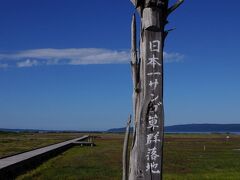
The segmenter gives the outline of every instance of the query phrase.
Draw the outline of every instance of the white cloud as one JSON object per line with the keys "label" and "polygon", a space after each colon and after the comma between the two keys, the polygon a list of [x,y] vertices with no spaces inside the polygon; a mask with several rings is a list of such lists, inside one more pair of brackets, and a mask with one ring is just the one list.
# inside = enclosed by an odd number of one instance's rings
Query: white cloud
{"label": "white cloud", "polygon": [[36,66],[40,63],[36,60],[32,60],[28,59],[27,60],[18,62],[17,65],[17,67],[29,67]]}
{"label": "white cloud", "polygon": [[183,55],[179,53],[169,53],[165,52],[163,53],[165,62],[168,63],[175,62],[179,62],[183,60],[184,59],[184,55]]}
{"label": "white cloud", "polygon": [[[60,65],[65,64],[71,65],[94,64],[116,64],[129,63],[130,59],[130,51],[126,50],[116,50],[96,48],[80,48],[58,49],[53,49],[47,48],[49,49],[41,49],[27,50],[11,53],[4,53],[0,54],[0,62],[4,60],[4,63],[8,62],[15,63],[17,67],[30,67],[40,65]],[[183,59],[183,55],[176,53],[168,53],[164,52],[165,62],[178,62]]]}

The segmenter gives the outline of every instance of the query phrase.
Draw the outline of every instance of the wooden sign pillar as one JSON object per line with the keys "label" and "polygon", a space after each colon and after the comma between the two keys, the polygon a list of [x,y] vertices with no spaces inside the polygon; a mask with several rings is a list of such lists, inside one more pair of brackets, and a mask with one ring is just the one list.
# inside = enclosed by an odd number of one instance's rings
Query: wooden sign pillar
{"label": "wooden sign pillar", "polygon": [[168,7],[168,0],[131,0],[139,12],[141,18],[140,53],[137,53],[136,36],[136,18],[134,14],[132,21],[132,47],[131,51],[132,57],[131,64],[134,90],[133,94],[134,112],[134,134],[132,147],[130,155],[129,180],[158,180],[162,179],[162,173],[164,129],[164,119],[163,96],[163,55],[164,41],[168,33],[169,32],[164,30],[167,23],[167,16],[173,11],[184,1],[182,0],[178,1],[176,4],[169,8]]}

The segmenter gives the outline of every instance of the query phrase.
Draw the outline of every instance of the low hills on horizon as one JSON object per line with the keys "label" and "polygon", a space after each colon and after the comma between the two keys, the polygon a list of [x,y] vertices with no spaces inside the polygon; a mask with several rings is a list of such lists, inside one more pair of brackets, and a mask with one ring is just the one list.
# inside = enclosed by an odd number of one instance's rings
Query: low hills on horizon
{"label": "low hills on horizon", "polygon": [[[240,124],[182,124],[184,125],[179,125],[165,126],[165,132],[168,133],[179,133],[184,132],[189,133],[193,132],[194,133],[205,133],[209,132],[220,133],[227,133],[240,132]],[[114,129],[110,129],[106,132],[125,132],[125,129],[127,128],[112,128]],[[131,132],[133,129],[134,128],[131,128]]]}
{"label": "low hills on horizon", "polygon": [[[182,124],[184,125],[179,125],[165,126],[165,132],[168,133],[215,133],[233,133],[235,132],[240,133],[240,124]],[[32,132],[45,133],[49,132],[54,133],[56,132],[61,133],[59,132],[66,133],[70,132],[72,133],[76,132],[87,133],[105,133],[103,132],[112,133],[124,133],[126,128],[115,128],[109,129],[105,131],[90,131],[92,130],[86,131],[78,131],[72,130],[74,131],[68,130],[49,130],[29,129],[16,129],[0,128],[0,132]],[[131,126],[131,131],[133,131],[133,129]]]}

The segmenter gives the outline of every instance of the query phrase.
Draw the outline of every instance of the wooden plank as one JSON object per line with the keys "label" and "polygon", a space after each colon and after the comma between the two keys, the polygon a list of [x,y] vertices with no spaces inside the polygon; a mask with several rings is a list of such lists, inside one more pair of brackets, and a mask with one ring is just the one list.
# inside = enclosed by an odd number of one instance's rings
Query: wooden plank
{"label": "wooden plank", "polygon": [[46,158],[44,157],[51,154],[55,154],[55,152],[59,152],[62,150],[64,150],[72,146],[74,142],[88,139],[89,138],[88,134],[87,136],[85,136],[77,138],[63,142],[52,145],[45,147],[37,149],[19,154],[4,158],[0,159],[0,179],[3,177],[7,176],[12,173],[12,174],[18,171],[18,168],[23,169],[27,163],[29,167],[29,161],[31,161],[31,163],[35,164],[34,161],[40,160]]}
{"label": "wooden plank", "polygon": [[89,137],[88,136],[85,136],[78,138],[63,142],[56,144],[41,148],[31,151],[15,155],[11,156],[6,158],[0,159],[0,171],[1,169],[14,164],[28,159],[41,154],[45,153],[49,151],[51,151],[70,144],[76,141],[83,140],[84,140]]}

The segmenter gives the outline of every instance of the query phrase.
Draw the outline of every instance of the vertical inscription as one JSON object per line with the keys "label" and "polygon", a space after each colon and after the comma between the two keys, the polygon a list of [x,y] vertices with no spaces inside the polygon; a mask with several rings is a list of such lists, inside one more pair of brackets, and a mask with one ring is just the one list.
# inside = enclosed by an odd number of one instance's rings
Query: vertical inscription
{"label": "vertical inscription", "polygon": [[[146,92],[146,96],[150,96],[151,102],[151,107],[147,119],[146,141],[145,168],[146,174],[152,174],[160,175],[161,171],[161,133],[160,131],[161,127],[161,110],[160,106],[162,105],[161,97],[162,81],[161,82],[162,74],[162,67],[161,48],[161,44],[160,40],[152,38],[151,39],[151,35],[150,35],[149,40],[147,37],[146,48],[146,61],[147,59],[146,66],[146,77],[147,75],[146,82],[147,86]],[[147,30],[146,34],[150,34],[154,32],[148,32]]]}
{"label": "vertical inscription", "polygon": [[133,143],[130,156],[129,180],[161,180],[162,178],[163,151],[164,131],[163,84],[163,53],[164,43],[169,31],[165,31],[165,26],[168,22],[167,17],[182,4],[184,0],[177,0],[176,3],[169,7],[169,0],[131,0],[139,14],[141,19],[141,27],[140,36],[139,53],[137,53],[136,38],[136,20],[134,15],[132,23],[132,53],[131,63],[134,88],[133,96],[134,102],[134,115],[135,123]]}

